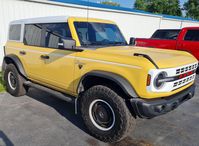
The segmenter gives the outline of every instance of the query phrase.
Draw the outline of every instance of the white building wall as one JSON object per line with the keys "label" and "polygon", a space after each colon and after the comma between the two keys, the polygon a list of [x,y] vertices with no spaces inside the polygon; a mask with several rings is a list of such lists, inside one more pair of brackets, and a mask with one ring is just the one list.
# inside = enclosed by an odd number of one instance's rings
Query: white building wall
{"label": "white building wall", "polygon": [[89,10],[89,17],[96,17],[98,18],[111,20],[116,22],[125,36],[128,41],[130,37],[150,37],[154,30],[159,29],[160,17],[151,17],[144,15],[139,15],[132,13],[125,13],[111,12],[105,11]]}
{"label": "white building wall", "polygon": [[175,29],[180,29],[182,25],[182,21],[175,20],[163,19],[162,18],[160,25],[160,29],[172,29],[170,28]]}
{"label": "white building wall", "polygon": [[185,27],[198,27],[199,26],[199,22],[183,22],[182,24],[182,28]]}
{"label": "white building wall", "polygon": [[122,31],[126,39],[129,40],[130,37],[150,37],[155,30],[161,28],[179,28],[187,26],[199,26],[199,22],[183,21],[171,19],[165,19],[160,16],[141,14],[132,12],[128,12],[99,8],[90,7],[88,12],[87,10],[87,6],[74,5],[70,4],[66,4],[53,2],[49,2],[45,0],[37,0],[33,1],[29,0],[0,0],[0,58],[0,64],[2,63],[3,57],[3,46],[5,45],[7,37],[8,29],[9,22],[13,20],[28,18],[35,17],[52,16],[63,15],[76,16],[87,17],[87,15],[90,17],[106,19],[112,20],[116,22]]}

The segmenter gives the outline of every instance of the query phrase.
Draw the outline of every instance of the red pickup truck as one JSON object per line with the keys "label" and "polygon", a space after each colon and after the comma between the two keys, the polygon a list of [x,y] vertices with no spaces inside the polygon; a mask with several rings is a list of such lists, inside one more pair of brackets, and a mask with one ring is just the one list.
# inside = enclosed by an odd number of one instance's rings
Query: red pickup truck
{"label": "red pickup truck", "polygon": [[192,54],[199,60],[199,27],[185,27],[187,28],[179,29],[160,29],[155,32],[150,39],[139,38],[135,39],[135,45],[137,46],[146,47],[159,48],[166,49],[181,50],[190,52]]}

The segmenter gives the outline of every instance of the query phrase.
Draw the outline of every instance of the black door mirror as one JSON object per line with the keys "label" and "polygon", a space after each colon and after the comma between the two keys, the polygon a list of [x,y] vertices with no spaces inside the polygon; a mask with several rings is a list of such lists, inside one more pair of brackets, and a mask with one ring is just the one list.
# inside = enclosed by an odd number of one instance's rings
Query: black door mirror
{"label": "black door mirror", "polygon": [[129,43],[129,45],[135,45],[135,43],[136,39],[133,37],[131,37]]}
{"label": "black door mirror", "polygon": [[63,47],[65,49],[75,49],[76,47],[76,41],[72,39],[68,38],[70,39],[62,39],[62,43],[59,43],[58,45]]}

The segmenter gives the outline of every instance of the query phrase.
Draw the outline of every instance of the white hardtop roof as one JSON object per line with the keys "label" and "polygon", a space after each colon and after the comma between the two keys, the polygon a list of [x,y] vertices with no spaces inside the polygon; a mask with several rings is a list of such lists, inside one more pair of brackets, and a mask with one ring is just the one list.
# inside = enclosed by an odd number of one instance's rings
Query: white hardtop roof
{"label": "white hardtop roof", "polygon": [[13,21],[10,23],[11,25],[14,24],[24,24],[39,23],[54,23],[63,22],[67,22],[67,21],[69,17],[70,16],[52,16],[48,17],[42,17],[32,18],[17,20]]}

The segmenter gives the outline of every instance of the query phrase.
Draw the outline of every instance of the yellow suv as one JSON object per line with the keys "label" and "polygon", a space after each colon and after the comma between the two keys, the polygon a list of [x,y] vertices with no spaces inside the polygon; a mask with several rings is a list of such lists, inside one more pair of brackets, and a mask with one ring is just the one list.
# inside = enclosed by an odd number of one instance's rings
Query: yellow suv
{"label": "yellow suv", "polygon": [[79,110],[86,125],[91,135],[105,142],[115,142],[124,138],[135,126],[135,120],[137,117],[149,119],[169,112],[177,108],[179,105],[193,97],[195,89],[194,84],[198,62],[192,55],[186,52],[158,49],[136,47],[132,45],[133,39],[129,45],[115,23],[111,21],[97,19],[60,16],[56,17],[50,17],[27,19],[14,21],[10,23],[8,40],[5,47],[5,57],[3,63],[3,70],[6,87],[8,92],[14,96],[24,96],[30,87],[38,88],[49,92],[69,102],[73,102],[76,114]]}

